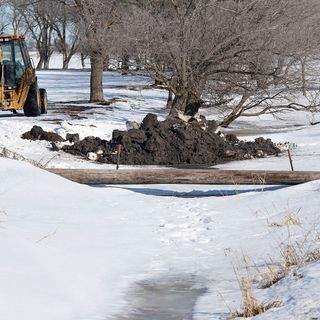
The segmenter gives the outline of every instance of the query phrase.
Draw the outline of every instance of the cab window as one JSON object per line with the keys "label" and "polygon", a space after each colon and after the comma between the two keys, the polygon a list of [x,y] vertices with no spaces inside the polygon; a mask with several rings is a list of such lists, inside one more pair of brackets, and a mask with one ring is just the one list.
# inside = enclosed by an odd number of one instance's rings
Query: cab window
{"label": "cab window", "polygon": [[23,55],[21,50],[20,43],[17,41],[15,41],[14,44],[15,63],[15,71],[16,83],[19,83],[26,69],[26,67]]}
{"label": "cab window", "polygon": [[4,77],[5,83],[4,83],[6,87],[13,87],[16,85],[15,76],[14,63],[13,52],[13,48],[12,43],[8,42],[4,42],[1,46],[2,50],[2,59],[4,71]]}

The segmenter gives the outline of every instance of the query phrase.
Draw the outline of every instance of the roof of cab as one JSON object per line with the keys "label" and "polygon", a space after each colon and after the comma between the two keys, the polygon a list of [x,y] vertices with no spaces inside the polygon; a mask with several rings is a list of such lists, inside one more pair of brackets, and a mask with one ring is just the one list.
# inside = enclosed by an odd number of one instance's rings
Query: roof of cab
{"label": "roof of cab", "polygon": [[24,37],[24,35],[16,34],[11,35],[5,34],[0,34],[0,39],[23,39]]}

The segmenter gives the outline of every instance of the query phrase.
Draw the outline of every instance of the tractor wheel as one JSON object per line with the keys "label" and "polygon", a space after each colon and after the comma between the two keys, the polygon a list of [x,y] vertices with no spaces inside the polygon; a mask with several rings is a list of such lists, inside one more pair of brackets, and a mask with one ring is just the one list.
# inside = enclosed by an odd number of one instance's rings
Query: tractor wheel
{"label": "tractor wheel", "polygon": [[42,88],[38,91],[40,91],[40,95],[41,107],[41,114],[43,114],[47,113],[47,93],[46,89],[42,89]]}
{"label": "tractor wheel", "polygon": [[30,87],[29,91],[24,107],[24,112],[25,116],[30,117],[35,117],[40,115],[41,113],[41,104],[40,93],[37,82],[36,80]]}

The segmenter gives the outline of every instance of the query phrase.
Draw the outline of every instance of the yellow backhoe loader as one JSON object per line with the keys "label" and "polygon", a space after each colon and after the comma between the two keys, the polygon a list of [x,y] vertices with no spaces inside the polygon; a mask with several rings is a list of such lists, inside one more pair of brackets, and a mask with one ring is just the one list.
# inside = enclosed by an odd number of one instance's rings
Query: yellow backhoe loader
{"label": "yellow backhoe loader", "polygon": [[31,60],[25,43],[24,36],[20,35],[0,35],[0,110],[11,111],[15,113],[19,110],[23,110],[25,115],[34,117],[47,112],[47,95],[45,89],[39,89],[35,72],[35,69]]}

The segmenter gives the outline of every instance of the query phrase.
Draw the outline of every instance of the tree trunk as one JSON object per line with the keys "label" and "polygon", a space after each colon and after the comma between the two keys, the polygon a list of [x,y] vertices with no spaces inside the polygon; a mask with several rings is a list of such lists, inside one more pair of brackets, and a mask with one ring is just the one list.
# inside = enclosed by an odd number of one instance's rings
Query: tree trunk
{"label": "tree trunk", "polygon": [[84,70],[85,67],[85,61],[86,57],[82,52],[81,55],[81,65]]}
{"label": "tree trunk", "polygon": [[108,56],[104,59],[103,64],[103,69],[104,71],[108,71],[109,67],[109,59],[110,61],[109,56]]}
{"label": "tree trunk", "polygon": [[61,69],[65,70],[69,69],[69,65],[70,59],[67,58],[66,60],[64,57],[63,62],[63,68]]}
{"label": "tree trunk", "polygon": [[70,50],[67,49],[67,46],[63,53],[63,68],[64,70],[69,69],[69,65],[72,58],[75,54],[76,52],[74,48],[72,46]]}
{"label": "tree trunk", "polygon": [[170,110],[172,109],[173,99],[173,95],[171,90],[168,91],[168,96],[167,100],[166,109]]}
{"label": "tree trunk", "polygon": [[250,97],[250,93],[244,93],[240,101],[236,107],[223,119],[219,125],[221,127],[227,128],[232,122],[241,116],[244,111],[244,107],[246,102],[249,98]]}
{"label": "tree trunk", "polygon": [[142,70],[141,69],[141,59],[139,55],[136,59],[136,71]]}
{"label": "tree trunk", "polygon": [[44,69],[47,70],[49,69],[49,64],[50,58],[46,58],[44,62]]}
{"label": "tree trunk", "polygon": [[305,97],[307,96],[307,88],[306,71],[306,58],[302,58],[301,61],[301,69],[302,85],[302,92]]}
{"label": "tree trunk", "polygon": [[63,70],[65,70],[69,69],[69,65],[72,55],[71,53],[69,56],[67,50],[64,50],[63,55]]}
{"label": "tree trunk", "polygon": [[174,100],[173,98],[170,114],[174,110],[182,111],[185,115],[194,116],[198,111],[201,106],[202,102],[200,98],[193,95],[194,94],[187,93],[186,94],[180,95],[175,95]]}
{"label": "tree trunk", "polygon": [[103,87],[103,75],[104,61],[104,57],[100,55],[92,55],[91,58],[91,69],[90,90],[90,102],[100,102],[104,100]]}
{"label": "tree trunk", "polygon": [[240,114],[234,113],[230,113],[232,114],[227,115],[222,121],[219,125],[221,127],[226,128],[234,121],[238,118],[239,118],[241,114],[239,113]]}
{"label": "tree trunk", "polygon": [[122,57],[121,70],[126,72],[127,71],[129,70],[129,56],[127,55],[123,55]]}
{"label": "tree trunk", "polygon": [[39,69],[45,69],[45,70],[49,69],[49,64],[51,55],[48,55],[47,52],[41,52],[40,54],[40,58],[36,68]]}
{"label": "tree trunk", "polygon": [[160,79],[155,79],[154,84],[152,86],[156,87],[157,86],[163,85],[164,84],[163,81],[159,80]]}
{"label": "tree trunk", "polygon": [[37,70],[41,70],[43,67],[43,62],[44,62],[42,57],[40,55],[40,58],[36,68]]}

